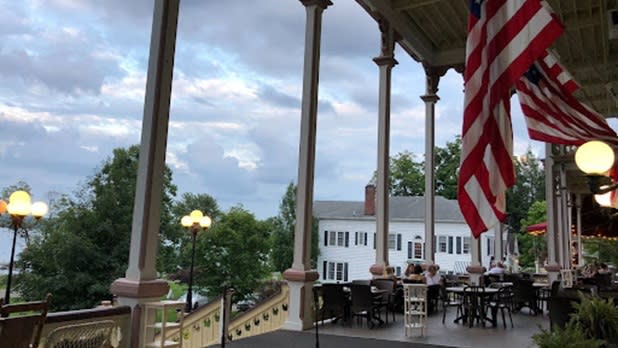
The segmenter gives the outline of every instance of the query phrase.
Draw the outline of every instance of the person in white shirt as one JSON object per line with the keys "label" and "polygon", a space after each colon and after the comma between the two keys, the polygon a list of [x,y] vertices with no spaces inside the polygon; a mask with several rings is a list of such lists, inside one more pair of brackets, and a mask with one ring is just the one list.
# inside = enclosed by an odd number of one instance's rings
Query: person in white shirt
{"label": "person in white shirt", "polygon": [[434,264],[428,266],[427,271],[425,274],[425,281],[428,286],[435,285],[440,285],[442,280],[441,276],[437,273],[437,269],[436,265],[432,265]]}
{"label": "person in white shirt", "polygon": [[488,274],[504,274],[505,271],[504,266],[501,262],[498,262],[495,267],[491,268],[487,273]]}

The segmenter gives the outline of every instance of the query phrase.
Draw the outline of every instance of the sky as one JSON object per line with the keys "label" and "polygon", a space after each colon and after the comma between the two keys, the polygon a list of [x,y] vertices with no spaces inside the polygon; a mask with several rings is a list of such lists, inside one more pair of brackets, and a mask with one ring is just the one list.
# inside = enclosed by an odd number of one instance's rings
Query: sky
{"label": "sky", "polygon": [[[34,200],[47,200],[52,192],[71,194],[77,192],[111,155],[114,148],[139,145],[153,7],[153,0],[0,0],[0,189],[24,180],[32,187]],[[305,20],[305,9],[298,0],[226,1],[181,0],[166,159],[179,193],[206,193],[214,197],[224,210],[240,204],[261,219],[276,215],[287,184],[297,179]],[[354,0],[334,0],[323,16],[314,200],[362,200],[365,188],[377,165],[378,66],[371,60],[381,52],[378,25]],[[408,150],[420,156],[424,153],[425,107],[419,96],[425,92],[425,77],[421,66],[398,47],[395,56],[399,63],[392,71],[391,155]],[[461,132],[464,79],[451,69],[440,81],[436,111],[436,145],[443,146]],[[542,157],[542,144],[528,139],[517,103],[512,103],[516,154],[523,154],[528,147]]]}

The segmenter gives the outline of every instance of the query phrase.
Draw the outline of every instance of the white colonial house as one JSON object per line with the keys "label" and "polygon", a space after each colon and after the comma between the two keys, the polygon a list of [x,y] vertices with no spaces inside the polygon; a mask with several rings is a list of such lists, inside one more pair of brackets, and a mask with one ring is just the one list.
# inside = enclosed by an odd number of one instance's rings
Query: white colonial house
{"label": "white colonial house", "polygon": [[[376,233],[375,202],[375,190],[368,185],[365,196],[365,202],[351,201],[314,201],[314,215],[319,221],[320,251],[317,266],[321,282],[347,281],[357,279],[367,279],[371,277],[370,268],[375,262],[375,237]],[[391,197],[389,201],[389,233],[388,238],[389,264],[394,267],[398,275],[404,272],[408,262],[417,262],[421,263],[425,260],[424,229],[425,202],[424,197],[410,196],[406,197]],[[440,272],[451,273],[464,273],[471,261],[470,248],[472,235],[469,228],[465,222],[456,200],[449,200],[436,195],[435,200],[435,261],[440,267]],[[494,232],[490,230],[481,236],[482,265],[487,267],[494,252]]]}

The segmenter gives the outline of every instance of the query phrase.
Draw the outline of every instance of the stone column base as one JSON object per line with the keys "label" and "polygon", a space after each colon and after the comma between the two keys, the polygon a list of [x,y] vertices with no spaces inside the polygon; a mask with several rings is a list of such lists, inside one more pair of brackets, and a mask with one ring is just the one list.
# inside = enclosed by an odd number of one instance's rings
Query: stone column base
{"label": "stone column base", "polygon": [[560,275],[561,267],[559,264],[555,263],[553,264],[549,264],[544,267],[548,274],[548,283],[551,285],[554,281],[558,281]]}
{"label": "stone column base", "polygon": [[288,317],[283,327],[288,330],[298,331],[302,331],[313,327],[314,320],[313,301],[313,286],[315,281],[320,277],[316,270],[308,270],[306,271],[294,269],[288,269],[283,273],[283,277],[287,280],[289,288],[289,296]]}
{"label": "stone column base", "polygon": [[467,268],[467,272],[468,272],[470,276],[470,280],[472,285],[482,285],[483,267],[479,265],[480,266],[468,266]]}
{"label": "stone column base", "polygon": [[[110,289],[112,293],[117,296],[119,305],[126,305],[130,306],[132,310],[131,317],[131,331],[126,334],[131,347],[139,347],[142,343],[140,339],[147,341],[151,341],[154,337],[141,337],[145,323],[148,318],[143,318],[142,303],[157,301],[168,292],[169,287],[166,281],[161,279],[145,281],[136,281],[125,278],[119,278],[113,282]],[[154,318],[149,319],[154,321]]]}

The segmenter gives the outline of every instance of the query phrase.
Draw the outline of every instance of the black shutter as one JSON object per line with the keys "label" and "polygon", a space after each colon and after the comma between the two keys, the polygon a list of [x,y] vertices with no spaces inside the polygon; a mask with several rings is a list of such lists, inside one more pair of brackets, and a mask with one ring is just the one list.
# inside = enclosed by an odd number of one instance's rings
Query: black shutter
{"label": "black shutter", "polygon": [[349,233],[347,230],[345,233],[345,247],[349,247]]}
{"label": "black shutter", "polygon": [[402,246],[402,236],[401,234],[397,234],[397,248],[395,249],[400,250],[401,250]]}
{"label": "black shutter", "polygon": [[367,246],[368,233],[365,233],[364,236],[364,245]]}
{"label": "black shutter", "polygon": [[323,261],[323,279],[326,280],[327,274],[327,261]]}
{"label": "black shutter", "polygon": [[355,245],[358,245],[358,238],[359,232],[355,232]]}
{"label": "black shutter", "polygon": [[328,232],[326,229],[324,232],[324,246],[328,246]]}
{"label": "black shutter", "polygon": [[408,259],[411,259],[412,257],[412,246],[413,246],[411,241],[408,241],[408,246],[407,255]]}
{"label": "black shutter", "polygon": [[348,262],[344,263],[344,282],[347,282],[348,280],[348,263],[346,263]]}
{"label": "black shutter", "polygon": [[376,249],[376,233],[374,233],[373,236],[374,236],[373,241],[373,249]]}

